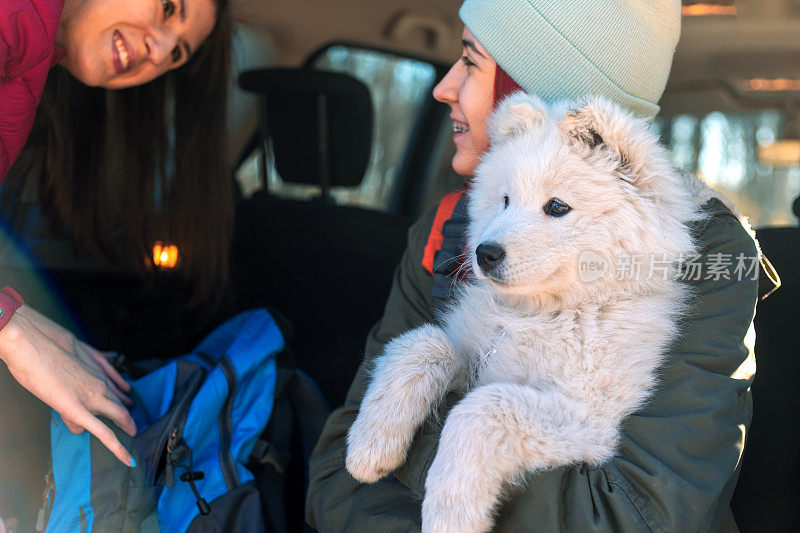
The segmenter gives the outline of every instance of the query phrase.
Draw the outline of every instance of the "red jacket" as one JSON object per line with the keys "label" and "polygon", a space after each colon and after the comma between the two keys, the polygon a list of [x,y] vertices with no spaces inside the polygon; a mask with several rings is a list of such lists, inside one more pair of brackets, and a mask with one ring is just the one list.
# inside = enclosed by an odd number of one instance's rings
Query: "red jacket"
{"label": "red jacket", "polygon": [[4,180],[11,166],[19,155],[29,134],[50,67],[64,56],[55,50],[55,40],[64,0],[0,0],[0,183]]}

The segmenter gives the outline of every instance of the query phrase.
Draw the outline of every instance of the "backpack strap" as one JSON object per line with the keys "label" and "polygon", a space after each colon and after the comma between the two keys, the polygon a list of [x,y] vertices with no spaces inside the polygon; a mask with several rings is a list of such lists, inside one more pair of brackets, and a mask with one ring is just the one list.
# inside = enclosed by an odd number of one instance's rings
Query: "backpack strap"
{"label": "backpack strap", "polygon": [[[295,368],[293,357],[288,347],[277,358],[277,377],[273,410],[268,425],[260,436],[251,454],[248,467],[254,474],[259,491],[266,522],[272,531],[283,533],[305,527],[303,520],[294,520],[302,515],[307,485],[307,460],[321,433],[330,409],[321,391],[309,377]],[[302,448],[302,457],[291,453],[298,448]]]}
{"label": "backpack strap", "polygon": [[288,531],[284,501],[286,472],[291,458],[291,440],[292,412],[286,396],[287,387],[294,376],[294,359],[288,346],[276,357],[277,369],[273,407],[269,422],[257,441],[250,456],[247,467],[253,472],[259,492],[265,521],[270,527],[269,531],[283,533]]}
{"label": "backpack strap", "polygon": [[470,254],[466,253],[468,222],[468,201],[467,188],[447,195],[440,203],[428,241],[426,245],[423,266],[432,275],[433,281],[430,293],[434,300],[434,308],[437,312],[443,310],[454,295],[459,282],[469,279],[471,272]]}
{"label": "backpack strap", "polygon": [[424,251],[422,265],[429,273],[433,274],[434,270],[434,261],[436,254],[442,247],[444,236],[442,231],[445,223],[453,217],[456,207],[464,194],[465,190],[461,190],[446,195],[440,202],[434,220]]}

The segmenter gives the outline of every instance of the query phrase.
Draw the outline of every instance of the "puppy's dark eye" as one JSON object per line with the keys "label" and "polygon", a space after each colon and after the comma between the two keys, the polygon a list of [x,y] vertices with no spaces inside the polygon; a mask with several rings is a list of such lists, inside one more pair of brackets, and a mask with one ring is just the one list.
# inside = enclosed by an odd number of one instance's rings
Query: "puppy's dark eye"
{"label": "puppy's dark eye", "polygon": [[506,208],[509,206],[510,200],[509,196],[507,195],[505,195],[504,198],[504,208]]}
{"label": "puppy's dark eye", "polygon": [[556,198],[552,198],[544,205],[543,209],[546,215],[558,218],[563,216],[570,212],[572,208],[570,206]]}

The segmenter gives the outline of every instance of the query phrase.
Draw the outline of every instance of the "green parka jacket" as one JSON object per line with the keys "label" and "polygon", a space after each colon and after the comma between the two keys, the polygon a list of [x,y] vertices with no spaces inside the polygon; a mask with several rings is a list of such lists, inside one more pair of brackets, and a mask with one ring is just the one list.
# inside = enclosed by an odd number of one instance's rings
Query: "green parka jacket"
{"label": "green parka jacket", "polygon": [[[688,316],[661,369],[659,386],[645,408],[624,421],[621,444],[615,457],[597,469],[574,465],[528,475],[523,486],[510,493],[508,501],[497,511],[496,531],[662,531],[667,532],[737,530],[728,506],[739,475],[741,458],[752,414],[751,385],[755,372],[753,319],[758,295],[758,281],[751,276],[706,276],[690,282],[695,294]],[[367,337],[365,360],[350,388],[345,404],[332,413],[311,458],[306,520],[321,532],[419,532],[425,477],[432,461],[447,412],[461,399],[452,394],[443,401],[438,418],[432,416],[417,433],[404,467],[370,486],[358,482],[345,470],[346,434],[356,417],[369,380],[368,368],[372,359],[391,338],[434,319],[440,299],[434,297],[434,277],[422,264],[436,212],[436,208],[428,210],[410,230],[408,247],[396,272],[384,315]],[[703,263],[713,262],[717,256],[757,258],[757,244],[737,218],[719,200],[713,199],[705,205],[708,217],[692,228],[699,241]]]}

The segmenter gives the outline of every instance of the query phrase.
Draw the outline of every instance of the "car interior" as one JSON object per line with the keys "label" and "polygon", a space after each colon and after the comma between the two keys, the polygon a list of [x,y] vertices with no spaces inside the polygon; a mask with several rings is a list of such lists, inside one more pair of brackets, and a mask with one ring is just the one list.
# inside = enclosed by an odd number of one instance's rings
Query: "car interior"
{"label": "car interior", "polygon": [[[431,90],[460,53],[459,0],[407,0],[385,1],[233,0],[237,22],[229,119],[230,176],[236,191],[236,221],[231,252],[231,285],[219,295],[223,305],[186,305],[189,293],[169,256],[181,243],[158,243],[152,266],[143,275],[133,259],[108,263],[79,254],[66,235],[52,234],[33,205],[0,205],[6,242],[0,255],[0,266],[31,305],[76,332],[90,344],[138,359],[186,354],[209,331],[236,312],[265,306],[283,315],[294,327],[291,342],[297,365],[317,382],[331,406],[341,405],[361,360],[367,332],[380,319],[395,269],[405,249],[407,230],[421,212],[464,183],[449,167],[453,152],[448,108],[432,99]],[[792,381],[800,371],[800,114],[800,0],[729,0],[701,2],[684,0],[683,33],[654,130],[672,151],[675,166],[699,174],[707,184],[727,194],[751,220],[762,250],[780,277],[780,288],[759,303],[755,319],[757,374],[752,388],[754,412],[731,509],[741,530],[781,530],[800,521],[799,401]]]}

